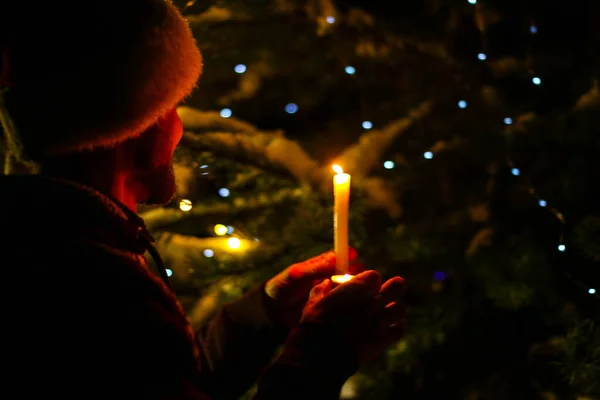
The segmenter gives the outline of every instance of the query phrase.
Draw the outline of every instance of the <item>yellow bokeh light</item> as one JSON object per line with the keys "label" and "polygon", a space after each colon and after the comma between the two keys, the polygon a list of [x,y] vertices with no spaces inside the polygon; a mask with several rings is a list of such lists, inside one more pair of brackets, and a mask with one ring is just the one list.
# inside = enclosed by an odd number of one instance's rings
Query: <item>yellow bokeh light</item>
{"label": "yellow bokeh light", "polygon": [[233,237],[231,238],[229,238],[227,243],[230,248],[233,249],[238,249],[241,247],[241,243],[240,239]]}
{"label": "yellow bokeh light", "polygon": [[349,274],[344,274],[346,275],[335,275],[331,277],[331,280],[335,283],[339,284],[348,282],[354,278],[354,276]]}
{"label": "yellow bokeh light", "polygon": [[227,226],[221,224],[217,224],[214,228],[215,233],[219,236],[223,236],[227,234],[228,233],[228,229]]}
{"label": "yellow bokeh light", "polygon": [[343,174],[344,172],[343,168],[340,166],[336,164],[335,163],[332,167],[333,171],[338,174]]}
{"label": "yellow bokeh light", "polygon": [[191,210],[192,208],[192,203],[190,200],[184,199],[180,201],[179,206],[179,207],[182,211],[187,212]]}

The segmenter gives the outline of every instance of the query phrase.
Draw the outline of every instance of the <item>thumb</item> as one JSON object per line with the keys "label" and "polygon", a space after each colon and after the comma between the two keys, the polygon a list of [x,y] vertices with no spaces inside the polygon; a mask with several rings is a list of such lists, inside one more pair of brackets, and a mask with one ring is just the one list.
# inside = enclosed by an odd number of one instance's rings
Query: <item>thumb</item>
{"label": "thumb", "polygon": [[331,288],[331,282],[328,278],[321,283],[313,287],[313,288],[310,293],[309,298],[310,299],[317,299],[322,297],[326,294],[328,293]]}

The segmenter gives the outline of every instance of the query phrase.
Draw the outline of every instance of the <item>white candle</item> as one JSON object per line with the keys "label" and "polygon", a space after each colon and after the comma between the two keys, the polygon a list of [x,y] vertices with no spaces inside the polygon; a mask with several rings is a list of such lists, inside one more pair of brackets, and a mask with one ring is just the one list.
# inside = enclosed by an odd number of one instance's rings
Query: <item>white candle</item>
{"label": "white candle", "polygon": [[334,164],[333,169],[336,173],[334,176],[334,247],[336,255],[336,274],[344,275],[349,273],[348,246],[348,233],[349,205],[351,178],[349,174],[343,172],[343,168]]}

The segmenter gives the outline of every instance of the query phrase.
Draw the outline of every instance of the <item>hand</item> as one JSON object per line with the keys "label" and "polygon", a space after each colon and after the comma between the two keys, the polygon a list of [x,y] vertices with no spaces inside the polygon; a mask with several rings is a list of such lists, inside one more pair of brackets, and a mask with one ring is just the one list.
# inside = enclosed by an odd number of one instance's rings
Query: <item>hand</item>
{"label": "hand", "polygon": [[[314,286],[319,283],[335,274],[336,258],[334,252],[328,252],[321,255],[300,263],[292,265],[268,281],[265,286],[265,292],[272,302],[270,307],[274,312],[275,319],[287,327],[292,328],[298,324],[304,306],[309,297],[309,293]],[[351,262],[356,260],[358,256],[356,251],[350,247],[349,252],[349,261]],[[358,265],[353,265],[354,271],[363,269]]]}
{"label": "hand", "polygon": [[404,332],[405,310],[400,300],[405,284],[401,277],[395,277],[380,285],[381,277],[374,271],[368,271],[358,275],[352,280],[334,288],[331,281],[327,280],[313,288],[302,315],[302,322],[319,324],[336,332],[341,342],[346,344],[357,353],[360,362],[368,362],[380,356],[386,348],[401,338]]}

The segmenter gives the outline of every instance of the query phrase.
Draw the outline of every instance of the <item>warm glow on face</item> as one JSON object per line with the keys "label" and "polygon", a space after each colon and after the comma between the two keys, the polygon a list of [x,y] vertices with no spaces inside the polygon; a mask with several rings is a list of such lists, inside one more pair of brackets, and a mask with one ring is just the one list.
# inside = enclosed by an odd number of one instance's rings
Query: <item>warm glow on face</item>
{"label": "warm glow on face", "polygon": [[344,274],[346,275],[336,275],[332,276],[331,280],[335,283],[340,284],[348,282],[354,278],[354,276],[349,274]]}
{"label": "warm glow on face", "polygon": [[229,238],[227,243],[230,248],[233,249],[238,249],[241,247],[241,243],[240,239],[233,237],[231,238]]}
{"label": "warm glow on face", "polygon": [[340,166],[336,164],[332,166],[333,171],[338,174],[343,174],[344,172],[343,168]]}
{"label": "warm glow on face", "polygon": [[181,199],[179,206],[182,211],[187,212],[191,210],[192,208],[192,203],[190,200],[184,199],[182,201]]}

